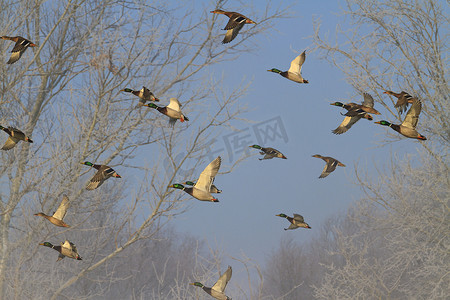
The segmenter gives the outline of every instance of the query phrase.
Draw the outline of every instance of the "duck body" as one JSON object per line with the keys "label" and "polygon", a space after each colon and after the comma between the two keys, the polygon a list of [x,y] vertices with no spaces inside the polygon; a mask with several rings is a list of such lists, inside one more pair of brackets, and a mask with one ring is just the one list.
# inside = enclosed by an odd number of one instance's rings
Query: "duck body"
{"label": "duck body", "polygon": [[229,21],[225,27],[224,30],[228,30],[222,42],[223,44],[228,43],[235,39],[241,29],[242,29],[245,24],[256,24],[255,22],[250,19],[239,13],[235,12],[224,11],[219,9],[218,9],[211,11],[211,13],[227,15],[225,16],[229,17]]}
{"label": "duck body", "polygon": [[284,77],[292,81],[299,83],[309,83],[309,81],[303,78],[301,74],[301,70],[306,58],[306,52],[304,51],[294,59],[291,63],[290,67],[288,71],[282,71],[276,68],[274,68],[267,70],[267,71],[279,74]]}
{"label": "duck body", "polygon": [[15,147],[16,145],[19,141],[23,141],[31,143],[33,143],[33,141],[20,130],[12,127],[7,127],[0,126],[0,129],[7,133],[9,137],[2,148],[0,149],[5,150],[9,150]]}
{"label": "duck body", "polygon": [[63,220],[66,214],[68,206],[69,199],[68,199],[67,195],[63,195],[63,199],[62,199],[61,203],[55,213],[51,216],[45,214],[41,212],[34,215],[39,216],[40,216],[45,218],[53,224],[60,227],[70,227],[70,226],[66,224]]}
{"label": "duck body", "polygon": [[14,42],[15,42],[15,44],[12,50],[12,54],[10,58],[7,63],[8,64],[12,64],[19,60],[28,47],[34,47],[38,46],[27,39],[26,39],[20,36],[11,37],[7,36],[2,36],[1,38],[5,40],[10,40]]}
{"label": "duck body", "polygon": [[425,136],[421,135],[416,129],[417,124],[418,120],[422,107],[421,101],[414,97],[412,104],[408,112],[405,117],[404,121],[400,125],[394,124],[384,120],[374,123],[389,127],[406,137],[421,140],[427,140]]}
{"label": "duck body", "polygon": [[193,197],[201,201],[219,202],[220,201],[211,195],[211,188],[219,169],[221,165],[221,157],[219,156],[209,164],[203,171],[200,175],[199,178],[193,187],[186,187],[181,184],[175,184],[168,186],[172,188],[180,189],[189,194]]}
{"label": "duck body", "polygon": [[319,178],[324,178],[328,176],[329,174],[335,170],[337,166],[346,167],[346,166],[337,160],[331,157],[325,157],[318,154],[311,156],[314,157],[319,158],[325,161],[327,163],[326,164]]}
{"label": "duck body", "polygon": [[282,213],[277,215],[275,216],[277,216],[285,218],[291,223],[289,227],[288,228],[284,228],[284,230],[290,230],[300,228],[300,227],[303,228],[311,229],[311,228],[304,220],[303,216],[294,213],[293,216],[295,217],[290,217]]}
{"label": "duck body", "polygon": [[66,241],[59,246],[55,246],[48,242],[46,242],[39,244],[53,249],[59,252],[60,254],[58,257],[57,261],[58,261],[66,257],[67,257],[78,260],[82,260],[81,256],[78,254],[76,246],[71,242],[67,240],[64,240]]}
{"label": "duck body", "polygon": [[249,146],[249,147],[261,150],[260,154],[265,156],[261,159],[258,160],[262,160],[275,158],[278,158],[287,159],[287,157],[279,151],[276,149],[269,147],[262,147],[258,145],[251,145],[253,146]]}
{"label": "duck body", "polygon": [[[210,188],[210,193],[222,193],[222,190],[219,190],[213,183]],[[186,181],[184,184],[192,186],[196,185],[195,184],[195,182],[190,181]]]}
{"label": "duck body", "polygon": [[397,103],[393,106],[398,109],[400,113],[401,114],[407,110],[408,104],[412,104],[413,102],[414,101],[412,96],[408,93],[404,91],[400,92],[401,93],[396,93],[392,91],[385,91],[384,94],[392,95],[393,96],[397,98]]}
{"label": "duck body", "polygon": [[86,187],[87,190],[93,190],[97,188],[103,184],[105,180],[109,179],[110,177],[121,178],[121,176],[115,171],[111,167],[104,165],[93,164],[87,161],[82,163],[83,164],[94,168],[98,170],[94,176],[92,177],[90,181]]}
{"label": "duck body", "polygon": [[202,283],[198,282],[191,283],[191,285],[197,286],[202,288],[206,293],[210,295],[214,298],[220,300],[231,300],[231,298],[227,296],[226,296],[224,292],[227,284],[231,278],[232,274],[232,269],[230,265],[227,270],[220,276],[218,281],[210,288],[203,285]]}

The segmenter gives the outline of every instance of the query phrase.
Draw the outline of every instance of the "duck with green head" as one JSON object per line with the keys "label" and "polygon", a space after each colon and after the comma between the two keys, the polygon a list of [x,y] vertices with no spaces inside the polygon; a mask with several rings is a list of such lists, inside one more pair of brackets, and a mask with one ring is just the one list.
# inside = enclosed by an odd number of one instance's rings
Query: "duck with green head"
{"label": "duck with green head", "polygon": [[205,201],[218,202],[220,201],[211,195],[211,188],[213,184],[215,177],[217,174],[221,164],[221,157],[219,156],[209,164],[203,171],[200,175],[196,183],[191,187],[186,187],[181,184],[173,184],[168,187],[173,188],[180,189],[189,194],[200,201]]}
{"label": "duck with green head", "polygon": [[49,242],[46,242],[39,244],[53,249],[59,252],[60,253],[57,260],[58,261],[64,258],[65,257],[67,257],[78,260],[82,260],[82,259],[78,253],[77,250],[76,246],[71,242],[67,240],[64,240],[66,241],[59,246],[55,246]]}
{"label": "duck with green head", "polygon": [[273,68],[267,71],[276,73],[292,81],[299,83],[309,83],[309,81],[303,78],[301,74],[302,65],[305,63],[306,54],[304,50],[300,55],[295,58],[291,63],[289,70],[284,72],[276,68]]}
{"label": "duck with green head", "polygon": [[303,216],[294,213],[293,216],[295,217],[290,217],[282,213],[277,215],[275,215],[284,218],[285,218],[291,223],[289,227],[288,228],[284,228],[284,230],[290,230],[300,228],[300,227],[305,228],[311,229],[311,228],[304,220]]}
{"label": "duck with green head", "polygon": [[261,150],[260,154],[262,155],[266,155],[261,159],[258,160],[277,158],[287,159],[287,157],[279,151],[273,148],[269,147],[262,147],[259,145],[255,145],[257,144],[250,146],[249,147]]}
{"label": "duck with green head", "polygon": [[422,106],[421,101],[416,98],[413,98],[413,102],[408,112],[405,117],[404,121],[399,125],[390,123],[390,122],[383,120],[374,123],[389,127],[406,137],[421,140],[427,140],[425,136],[421,135],[416,129],[416,127],[421,110]]}
{"label": "duck with green head", "polygon": [[20,130],[12,127],[7,127],[7,128],[0,125],[0,129],[7,133],[9,136],[1,150],[9,150],[15,147],[18,142],[21,141],[27,142],[29,143],[33,143],[33,141]]}
{"label": "duck with green head", "polygon": [[127,88],[120,90],[121,91],[131,93],[135,95],[140,98],[139,102],[139,106],[143,106],[146,102],[147,101],[154,101],[158,102],[160,100],[159,99],[155,97],[153,93],[147,88],[144,85],[143,88],[141,90],[137,91]]}
{"label": "duck with green head", "polygon": [[168,106],[162,107],[157,106],[153,103],[150,103],[143,106],[146,106],[155,109],[161,113],[169,117],[169,123],[172,127],[174,125],[179,118],[180,122],[189,121],[189,119],[182,113],[180,109],[181,105],[177,98],[170,98],[170,102]]}
{"label": "duck with green head", "polygon": [[86,187],[87,190],[93,190],[97,188],[102,185],[104,181],[111,177],[120,178],[121,178],[121,176],[109,166],[103,165],[94,164],[88,161],[87,161],[80,163],[94,168],[98,170],[94,176],[90,179],[90,181]]}
{"label": "duck with green head", "polygon": [[232,269],[230,265],[227,270],[221,275],[219,279],[211,288],[209,287],[204,286],[202,283],[198,282],[190,283],[190,285],[193,285],[202,288],[206,293],[210,295],[214,298],[220,300],[231,300],[231,298],[227,296],[226,296],[224,292],[227,284],[231,278],[232,274]]}

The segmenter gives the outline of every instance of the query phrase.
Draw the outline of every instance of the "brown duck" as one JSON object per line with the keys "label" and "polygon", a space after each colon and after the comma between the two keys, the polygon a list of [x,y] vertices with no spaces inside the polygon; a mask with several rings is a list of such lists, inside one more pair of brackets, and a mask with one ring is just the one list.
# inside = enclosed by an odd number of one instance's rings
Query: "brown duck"
{"label": "brown duck", "polygon": [[406,112],[408,104],[414,103],[413,102],[413,97],[409,94],[407,92],[403,91],[401,93],[397,93],[390,91],[385,91],[384,94],[392,95],[398,99],[394,107],[398,109],[401,115],[404,112]]}
{"label": "brown duck", "polygon": [[239,13],[235,12],[224,11],[219,9],[218,9],[211,11],[211,13],[227,15],[225,16],[229,17],[229,21],[223,30],[227,30],[227,32],[223,41],[222,42],[223,44],[231,42],[238,34],[245,24],[256,24],[255,22],[250,19]]}
{"label": "brown duck", "polygon": [[319,178],[324,178],[328,176],[329,174],[335,170],[337,166],[345,167],[346,166],[337,160],[331,157],[325,157],[318,154],[311,156],[314,157],[319,158],[325,161],[327,163],[326,164]]}
{"label": "brown duck", "polygon": [[33,143],[33,141],[20,130],[12,127],[8,127],[6,128],[0,125],[0,129],[7,133],[9,137],[5,143],[1,150],[9,150],[15,147],[18,142],[21,141],[25,141],[31,143]]}
{"label": "brown duck", "polygon": [[26,39],[20,36],[13,37],[5,36],[0,37],[5,40],[10,40],[14,42],[15,42],[15,44],[12,50],[12,54],[10,58],[7,63],[8,64],[12,64],[19,60],[28,47],[36,47],[37,45]]}
{"label": "brown duck", "polygon": [[62,199],[61,203],[55,213],[51,216],[45,214],[41,212],[34,215],[36,216],[40,216],[45,218],[51,222],[53,224],[57,226],[64,227],[70,227],[70,226],[66,224],[63,220],[66,214],[68,207],[69,203],[69,199],[67,195],[63,195],[63,199]]}

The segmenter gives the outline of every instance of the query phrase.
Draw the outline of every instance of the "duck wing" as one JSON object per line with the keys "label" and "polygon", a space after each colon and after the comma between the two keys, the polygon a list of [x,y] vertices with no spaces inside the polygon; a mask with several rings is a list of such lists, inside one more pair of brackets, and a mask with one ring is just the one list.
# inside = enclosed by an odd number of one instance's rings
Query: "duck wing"
{"label": "duck wing", "polygon": [[401,125],[408,128],[415,129],[416,125],[417,125],[419,116],[422,108],[422,104],[420,100],[414,98],[411,107],[406,115],[405,119],[404,120]]}
{"label": "duck wing", "polygon": [[62,199],[61,203],[56,211],[53,215],[54,218],[62,221],[66,214],[69,204],[69,199],[67,195],[63,195],[63,199]]}
{"label": "duck wing", "polygon": [[305,50],[298,56],[293,60],[292,61],[289,69],[288,72],[297,74],[298,75],[302,74],[301,73],[301,69],[306,57]]}
{"label": "duck wing", "polygon": [[242,28],[243,26],[246,22],[247,18],[241,14],[236,12],[235,12],[230,15],[229,20],[227,24],[224,29],[225,30],[229,30],[238,27]]}
{"label": "duck wing", "polygon": [[293,219],[299,222],[302,222],[303,224],[304,220],[303,216],[294,213],[293,216],[294,216]]}
{"label": "duck wing", "polygon": [[214,177],[216,176],[221,165],[221,157],[219,156],[209,164],[203,171],[200,175],[199,178],[195,184],[194,187],[200,190],[209,192],[212,184],[214,181]]}
{"label": "duck wing", "polygon": [[373,97],[369,94],[368,93],[364,93],[363,95],[364,99],[362,103],[362,105],[368,107],[373,108],[374,106],[374,101]]}
{"label": "duck wing", "polygon": [[166,107],[172,109],[179,112],[181,111],[180,109],[181,105],[177,98],[170,98],[170,102],[168,106]]}
{"label": "duck wing", "polygon": [[239,24],[235,27],[231,29],[229,29],[225,35],[225,36],[222,42],[224,44],[231,42],[237,36],[239,32],[243,27],[245,23],[246,22]]}
{"label": "duck wing", "polygon": [[330,157],[322,172],[319,178],[324,178],[328,176],[329,174],[335,170],[339,162],[336,160]]}
{"label": "duck wing", "polygon": [[20,140],[20,139],[10,136],[5,143],[1,149],[4,150],[9,150],[15,147],[15,146]]}
{"label": "duck wing", "polygon": [[218,280],[211,288],[212,289],[220,292],[223,293],[225,289],[227,284],[231,278],[232,274],[232,270],[231,266],[228,266],[228,269],[222,274]]}
{"label": "duck wing", "polygon": [[342,134],[348,131],[361,117],[360,115],[356,116],[351,116],[353,117],[346,116],[342,122],[339,126],[339,127],[332,131],[335,134]]}
{"label": "duck wing", "polygon": [[97,188],[103,184],[103,182],[114,174],[115,171],[111,168],[107,166],[103,165],[101,165],[96,174],[91,178],[90,182],[85,189],[89,190],[93,190]]}

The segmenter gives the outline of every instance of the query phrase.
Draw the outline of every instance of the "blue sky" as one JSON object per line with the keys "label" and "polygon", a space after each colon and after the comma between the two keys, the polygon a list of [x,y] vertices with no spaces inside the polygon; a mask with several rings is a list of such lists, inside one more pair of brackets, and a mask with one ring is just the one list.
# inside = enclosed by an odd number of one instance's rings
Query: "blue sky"
{"label": "blue sky", "polygon": [[[243,115],[256,123],[236,125],[249,139],[256,143],[254,125],[259,124],[265,128],[271,123],[266,121],[274,119],[285,127],[285,133],[263,145],[276,148],[287,156],[288,160],[274,159],[260,162],[255,155],[242,163],[231,173],[217,176],[215,184],[224,191],[218,195],[220,203],[203,203],[193,199],[191,205],[192,209],[176,218],[172,224],[177,230],[189,232],[207,241],[214,248],[222,248],[227,255],[239,257],[242,253],[262,264],[266,255],[277,246],[284,234],[301,244],[318,234],[321,223],[332,214],[344,212],[351,202],[363,195],[356,184],[354,166],[357,162],[360,168],[370,173],[374,171],[374,165],[379,163],[391,150],[390,146],[380,148],[377,143],[383,140],[386,130],[366,120],[361,120],[345,134],[338,136],[331,133],[344,118],[339,114],[342,110],[328,104],[338,100],[344,102],[361,102],[363,98],[346,83],[339,70],[309,51],[314,47],[310,38],[313,34],[312,16],[322,17],[322,32],[333,33],[339,20],[335,13],[340,10],[337,1],[294,1],[292,5],[293,18],[277,20],[276,33],[254,37],[260,48],[252,53],[244,54],[237,60],[223,63],[212,68],[217,76],[225,75],[226,83],[230,87],[241,82],[244,77],[253,81],[248,94],[240,100],[248,104],[252,111]],[[274,67],[286,71],[292,59],[306,48],[307,56],[302,72],[310,84],[297,84],[267,70]],[[311,226],[311,230],[299,229],[285,232],[283,228],[289,227],[287,220],[274,216],[279,213],[291,214],[300,213]],[[322,160],[310,156],[316,154],[335,157],[348,167],[340,168],[324,179],[317,179],[325,165]],[[227,170],[230,165],[225,141],[237,135],[232,131],[225,131],[214,145],[213,150],[225,149],[219,153],[224,159],[221,170]],[[242,11],[231,1],[223,8],[248,14]],[[412,146],[414,142],[401,140],[394,147]],[[199,174],[209,162],[205,162],[194,174]],[[383,108],[374,106],[383,113]],[[223,25],[228,21],[224,16]],[[257,22],[257,18],[247,15]],[[250,150],[253,154],[259,151]]]}
{"label": "blue sky", "polygon": [[[387,137],[388,129],[362,119],[347,132],[338,136],[331,133],[342,121],[341,109],[329,104],[335,101],[360,103],[363,97],[347,83],[338,69],[320,58],[312,51],[313,16],[322,19],[321,34],[329,33],[333,36],[336,25],[340,22],[338,1],[295,1],[283,3],[292,5],[293,17],[276,21],[276,32],[255,37],[254,42],[260,47],[251,53],[245,53],[236,60],[223,63],[210,67],[211,74],[218,77],[224,76],[226,86],[231,88],[245,80],[252,80],[248,94],[238,101],[249,106],[250,111],[243,116],[255,123],[235,123],[236,128],[243,130],[240,134],[226,129],[211,148],[223,157],[221,171],[229,170],[230,165],[226,141],[247,135],[250,145],[257,142],[255,127],[266,129],[276,123],[285,129],[278,132],[279,136],[262,145],[276,148],[287,156],[288,160],[276,159],[259,161],[257,156],[250,157],[230,173],[216,176],[215,184],[224,192],[218,195],[219,203],[200,202],[186,194],[191,209],[175,218],[170,224],[178,231],[187,232],[207,241],[213,249],[221,248],[227,256],[240,257],[244,254],[262,266],[268,254],[278,246],[282,237],[286,236],[299,244],[303,244],[319,234],[321,223],[333,214],[345,212],[351,203],[363,195],[357,184],[354,168],[358,163],[358,170],[378,177],[376,167],[382,169],[386,166],[392,153],[416,149],[415,141],[405,139],[382,146]],[[297,84],[267,70],[274,67],[284,71],[288,69],[292,60],[306,48],[307,54],[302,73],[310,84]],[[311,156],[315,154],[334,157],[345,164],[345,168],[340,167],[323,180],[318,178],[324,166],[324,161]],[[291,215],[297,213],[302,215],[312,228],[284,231],[289,225],[287,220],[274,216],[280,213]],[[223,9],[240,12],[258,22],[257,18],[250,15],[237,4],[230,0]],[[197,176],[210,161],[206,161],[193,172]],[[375,121],[386,115],[383,107],[374,104],[383,116],[375,116]],[[249,153],[256,154],[257,150],[249,148]],[[223,16],[223,27],[229,20]],[[230,259],[229,264],[236,265]]]}

